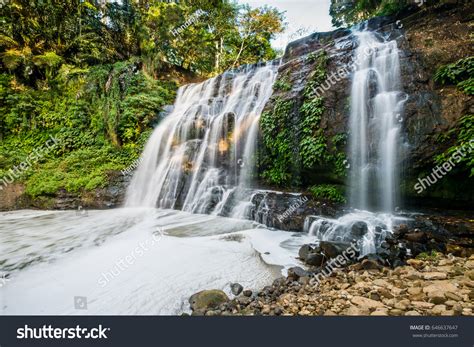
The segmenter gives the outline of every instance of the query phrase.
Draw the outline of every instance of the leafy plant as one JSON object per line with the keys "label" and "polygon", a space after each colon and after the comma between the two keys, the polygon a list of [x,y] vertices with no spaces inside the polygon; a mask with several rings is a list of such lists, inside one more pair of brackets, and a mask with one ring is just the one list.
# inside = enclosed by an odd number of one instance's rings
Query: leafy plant
{"label": "leafy plant", "polygon": [[273,86],[274,90],[289,91],[293,88],[292,87],[290,83],[288,81],[286,77],[283,77],[276,80]]}
{"label": "leafy plant", "polygon": [[474,177],[474,157],[472,153],[474,150],[474,115],[470,114],[461,118],[457,126],[450,131],[448,135],[450,138],[454,138],[454,144],[448,148],[445,152],[437,156],[435,159],[436,164],[440,165],[447,161],[452,160],[455,164],[458,170],[466,170],[470,171],[470,177]]}
{"label": "leafy plant", "polygon": [[263,178],[272,184],[283,185],[289,184],[291,176],[290,170],[294,162],[292,138],[293,139],[291,130],[288,126],[290,120],[291,112],[295,103],[291,100],[285,100],[280,98],[276,100],[272,111],[263,112],[260,121],[262,132],[263,143],[268,152],[263,158],[263,163],[266,167],[262,174]]}
{"label": "leafy plant", "polygon": [[342,190],[339,186],[326,184],[316,185],[309,188],[310,191],[314,197],[323,199],[327,199],[334,202],[339,203],[345,203],[346,201],[344,194]]}
{"label": "leafy plant", "polygon": [[441,84],[452,84],[457,85],[457,87],[465,93],[469,95],[474,95],[474,56],[472,56],[467,58],[458,60],[457,62],[439,67],[434,76],[435,81]]}

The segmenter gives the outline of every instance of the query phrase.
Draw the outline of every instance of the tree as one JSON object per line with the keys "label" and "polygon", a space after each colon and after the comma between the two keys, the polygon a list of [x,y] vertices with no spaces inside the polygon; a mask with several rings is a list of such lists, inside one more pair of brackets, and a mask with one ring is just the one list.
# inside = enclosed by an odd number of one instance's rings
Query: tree
{"label": "tree", "polygon": [[330,14],[332,17],[332,23],[335,27],[350,26],[374,16],[383,15],[390,15],[400,10],[409,4],[408,0],[335,0],[331,0],[330,9]]}

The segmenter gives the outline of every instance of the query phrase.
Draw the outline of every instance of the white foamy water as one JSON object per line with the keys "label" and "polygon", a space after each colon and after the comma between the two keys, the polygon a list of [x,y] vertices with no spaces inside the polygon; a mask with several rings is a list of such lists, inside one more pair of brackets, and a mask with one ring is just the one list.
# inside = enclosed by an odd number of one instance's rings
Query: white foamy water
{"label": "white foamy water", "polygon": [[277,72],[277,66],[272,62],[262,66],[249,66],[236,70],[230,71],[201,83],[186,85],[179,89],[173,110],[158,126],[149,140],[143,153],[141,163],[128,189],[126,206],[141,206],[179,209],[190,212],[233,216],[232,209],[241,202],[245,202],[250,197],[241,189],[250,186],[255,172],[255,158],[260,116],[263,109],[272,92],[272,88]]}
{"label": "white foamy water", "polygon": [[[0,314],[178,314],[188,310],[188,297],[194,293],[204,289],[222,289],[230,295],[229,283],[238,282],[248,289],[258,289],[268,284],[288,267],[297,263],[295,257],[300,241],[290,233],[269,230],[253,222],[207,215],[198,215],[177,211],[139,208],[98,211],[88,211],[86,216],[75,212],[23,211],[0,213],[0,243],[2,247],[0,254],[0,274],[8,274],[0,289]],[[87,309],[79,309],[74,306],[75,297],[87,297]]]}

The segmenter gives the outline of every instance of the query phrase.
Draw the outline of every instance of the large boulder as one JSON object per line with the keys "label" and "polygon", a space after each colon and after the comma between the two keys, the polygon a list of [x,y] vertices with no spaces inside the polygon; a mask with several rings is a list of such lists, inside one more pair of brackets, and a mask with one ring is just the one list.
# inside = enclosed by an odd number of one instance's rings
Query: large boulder
{"label": "large boulder", "polygon": [[209,309],[217,308],[220,305],[224,303],[229,301],[228,296],[221,290],[212,289],[214,290],[204,290],[192,295],[189,300],[190,306],[193,311],[205,311]]}
{"label": "large boulder", "polygon": [[339,255],[343,254],[350,246],[350,244],[348,243],[343,242],[327,241],[320,241],[319,245],[322,252],[325,255],[329,258],[335,258]]}

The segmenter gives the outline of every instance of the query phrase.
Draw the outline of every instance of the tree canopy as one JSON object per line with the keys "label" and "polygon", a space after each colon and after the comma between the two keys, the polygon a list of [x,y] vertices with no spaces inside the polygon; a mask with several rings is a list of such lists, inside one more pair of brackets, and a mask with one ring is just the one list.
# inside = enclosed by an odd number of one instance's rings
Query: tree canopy
{"label": "tree canopy", "polygon": [[[184,0],[175,2],[152,0],[146,1],[126,0],[109,2],[93,0],[10,0],[1,9],[2,28],[0,32],[1,68],[30,84],[38,80],[52,80],[65,65],[81,68],[98,64],[112,63],[138,56],[147,71],[156,75],[162,68],[176,67],[183,68],[205,76],[215,74],[235,66],[275,58],[275,53],[270,44],[270,40],[284,29],[283,15],[274,8],[266,7],[252,9],[227,0],[216,1]],[[176,28],[185,28],[176,36]]]}
{"label": "tree canopy", "polygon": [[163,106],[173,103],[176,89],[179,84],[206,78],[237,66],[275,58],[276,54],[269,41],[284,29],[283,14],[271,7],[251,8],[229,0],[188,0],[170,1],[148,0],[5,0],[0,5],[0,150],[0,178],[51,136],[58,138],[60,144],[21,179],[26,182],[27,193],[32,195],[51,194],[63,188],[69,191],[89,190],[106,184],[109,172],[125,168],[137,158],[152,129],[160,120]]}

